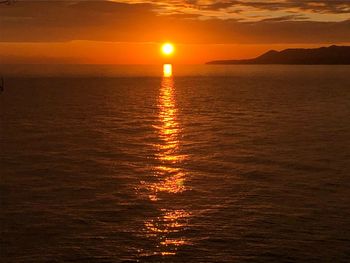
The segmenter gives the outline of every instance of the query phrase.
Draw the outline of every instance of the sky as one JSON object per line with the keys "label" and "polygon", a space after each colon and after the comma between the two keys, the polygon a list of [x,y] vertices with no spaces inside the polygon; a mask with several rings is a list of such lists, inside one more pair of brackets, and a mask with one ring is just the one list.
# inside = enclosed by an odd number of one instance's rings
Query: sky
{"label": "sky", "polygon": [[155,64],[162,63],[164,59],[159,51],[161,43],[169,41],[175,44],[176,52],[172,59],[173,63],[186,64],[196,64],[218,59],[232,59],[251,58],[271,49],[280,50],[287,48],[310,48],[335,44],[340,45],[350,45],[350,0],[211,0],[169,0],[165,1],[147,0],[93,0],[34,1],[22,0],[11,1],[0,0],[0,63],[71,63],[104,64]]}

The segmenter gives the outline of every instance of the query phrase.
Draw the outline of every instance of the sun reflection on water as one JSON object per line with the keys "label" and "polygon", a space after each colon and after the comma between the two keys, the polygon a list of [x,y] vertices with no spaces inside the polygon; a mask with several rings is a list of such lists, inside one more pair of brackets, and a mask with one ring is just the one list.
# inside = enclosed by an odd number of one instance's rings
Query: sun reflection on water
{"label": "sun reflection on water", "polygon": [[172,65],[166,63],[163,67],[163,77],[160,89],[158,101],[158,124],[155,128],[158,135],[159,143],[154,145],[156,152],[155,161],[160,164],[153,167],[155,182],[145,183],[148,190],[148,198],[159,207],[159,217],[152,217],[145,221],[146,236],[157,240],[157,250],[153,253],[164,256],[175,255],[179,247],[190,244],[190,242],[180,233],[185,230],[190,216],[190,212],[175,206],[179,194],[187,190],[185,179],[187,175],[181,165],[186,156],[180,153],[181,124],[178,119],[178,109],[176,105],[174,81],[172,75]]}
{"label": "sun reflection on water", "polygon": [[170,64],[164,64],[163,67],[163,76],[166,77],[171,77],[172,75],[172,65]]}
{"label": "sun reflection on water", "polygon": [[179,153],[179,141],[181,130],[180,124],[178,120],[178,110],[176,104],[174,90],[174,81],[171,74],[172,70],[172,64],[166,64],[163,66],[164,72],[158,100],[159,118],[159,126],[156,126],[160,143],[155,145],[157,149],[156,157],[162,164],[156,167],[155,168],[155,173],[161,180],[153,185],[152,184],[153,195],[159,192],[178,193],[185,190],[184,181],[185,174],[178,166],[185,157]]}

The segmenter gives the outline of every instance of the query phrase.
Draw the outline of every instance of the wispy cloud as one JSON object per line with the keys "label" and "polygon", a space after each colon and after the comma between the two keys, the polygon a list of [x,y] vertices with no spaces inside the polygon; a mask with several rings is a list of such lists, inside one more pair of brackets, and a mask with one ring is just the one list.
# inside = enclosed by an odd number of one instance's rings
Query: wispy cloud
{"label": "wispy cloud", "polygon": [[[290,20],[297,20],[322,21],[326,22],[333,21],[343,21],[349,18],[350,14],[350,0],[264,0],[220,0],[170,0],[166,1],[144,0],[135,1],[121,0],[112,0],[116,2],[131,3],[145,3],[152,4],[156,12],[163,15],[178,14],[190,14],[205,19],[215,18],[220,19],[232,19],[239,20],[243,22],[247,22],[258,21],[268,19],[274,19],[280,17],[290,17]],[[292,16],[297,13],[299,16]]]}

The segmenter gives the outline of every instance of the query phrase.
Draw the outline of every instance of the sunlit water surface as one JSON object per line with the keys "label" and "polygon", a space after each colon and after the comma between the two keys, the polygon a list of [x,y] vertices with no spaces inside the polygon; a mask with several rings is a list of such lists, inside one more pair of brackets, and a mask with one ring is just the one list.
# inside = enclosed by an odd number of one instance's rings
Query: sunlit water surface
{"label": "sunlit water surface", "polygon": [[157,262],[346,262],[350,260],[350,66],[172,66],[168,65],[163,68],[156,66],[126,67],[102,66],[18,67],[0,68],[7,75],[5,91],[0,96],[1,135],[0,139],[1,181],[1,262],[120,262],[124,261]]}

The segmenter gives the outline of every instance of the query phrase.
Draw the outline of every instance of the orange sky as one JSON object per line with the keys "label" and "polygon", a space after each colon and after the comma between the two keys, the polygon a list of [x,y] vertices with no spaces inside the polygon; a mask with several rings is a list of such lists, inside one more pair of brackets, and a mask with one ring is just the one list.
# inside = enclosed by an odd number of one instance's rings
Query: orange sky
{"label": "orange sky", "polygon": [[151,1],[153,0],[125,1],[75,1],[17,1],[10,5],[0,5],[0,63],[93,63],[104,64],[156,64],[165,62],[158,49],[163,41],[172,41],[176,46],[176,52],[172,59],[172,63],[185,64],[196,64],[218,59],[237,59],[254,57],[270,49],[280,50],[285,48],[302,47],[315,47],[350,43],[350,5],[348,1],[307,0],[303,1],[287,0],[252,1],[245,0],[227,1],[193,0]]}
{"label": "orange sky", "polygon": [[250,44],[176,44],[176,50],[174,54],[171,58],[165,58],[159,50],[161,43],[120,43],[108,42],[86,41],[73,41],[66,43],[5,43],[0,44],[0,53],[5,54],[2,59],[3,63],[72,63],[95,64],[159,64],[169,61],[176,64],[201,64],[211,60],[220,59],[238,59],[255,57],[272,48],[279,50],[291,47],[317,47],[322,44],[262,44],[258,45]]}

